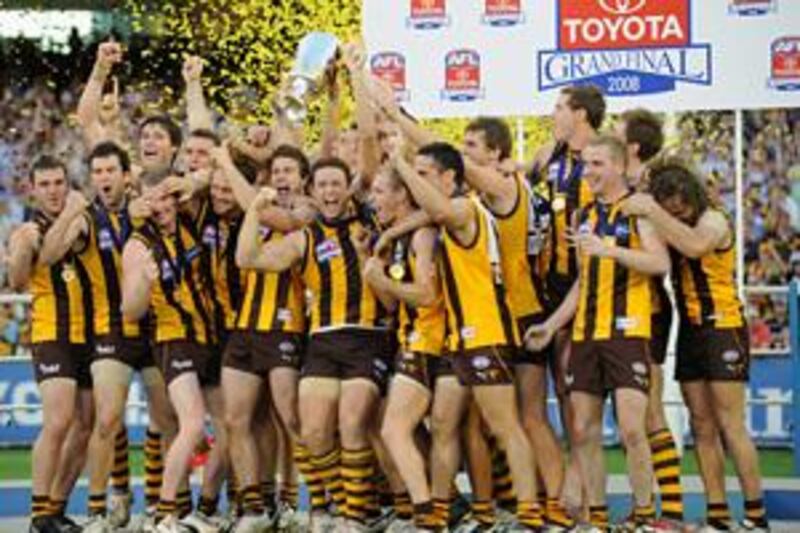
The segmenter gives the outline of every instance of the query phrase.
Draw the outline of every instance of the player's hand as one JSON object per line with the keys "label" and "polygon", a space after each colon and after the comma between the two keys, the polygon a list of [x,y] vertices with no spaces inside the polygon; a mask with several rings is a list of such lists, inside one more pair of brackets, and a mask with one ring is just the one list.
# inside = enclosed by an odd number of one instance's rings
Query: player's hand
{"label": "player's hand", "polygon": [[203,172],[201,169],[192,173],[192,180],[186,177],[172,176],[167,177],[159,186],[165,195],[176,195],[180,203],[188,201],[192,198],[194,191],[194,185],[192,181],[195,177]]}
{"label": "player's hand", "polygon": [[41,237],[41,233],[37,224],[33,222],[25,222],[15,229],[10,236],[8,250],[13,250],[20,247],[24,247],[32,250],[36,250],[40,247]]}
{"label": "player's hand", "polygon": [[84,210],[89,206],[88,201],[82,193],[76,190],[70,190],[67,195],[64,209],[70,213],[78,213]]}
{"label": "player's hand", "polygon": [[101,68],[104,72],[108,72],[112,69],[114,65],[122,61],[122,49],[120,43],[112,41],[108,41],[100,44],[98,48],[96,59],[96,65]]}
{"label": "player's hand", "polygon": [[547,321],[543,323],[530,326],[526,331],[524,335],[524,342],[526,350],[533,352],[539,352],[545,349],[551,342],[555,333],[555,329]]}
{"label": "player's hand", "polygon": [[626,215],[645,216],[649,216],[658,205],[652,195],[645,193],[635,193],[623,201],[620,208],[622,213]]}
{"label": "player's hand", "polygon": [[184,61],[182,68],[182,75],[185,82],[187,84],[200,81],[203,70],[203,60],[198,56],[193,55],[187,57]]}
{"label": "player's hand", "polygon": [[388,81],[373,76],[369,78],[365,84],[370,99],[374,107],[383,113],[391,119],[399,114],[399,108],[394,91]]}
{"label": "player's hand", "polygon": [[362,44],[351,42],[344,44],[341,48],[342,58],[347,68],[351,73],[361,71],[364,67],[366,63],[366,51]]}
{"label": "player's hand", "polygon": [[278,193],[274,188],[266,186],[261,188],[252,203],[252,207],[258,211],[266,209],[274,204]]}
{"label": "player's hand", "polygon": [[251,145],[257,147],[262,148],[268,145],[271,135],[271,129],[267,126],[258,124],[248,127],[246,134],[246,142]]}
{"label": "player's hand", "polygon": [[129,215],[133,221],[143,221],[152,216],[151,195],[149,192],[145,192],[145,193],[134,199],[129,202],[128,207]]}
{"label": "player's hand", "polygon": [[611,249],[612,247],[606,244],[603,239],[593,233],[587,232],[580,232],[575,237],[575,243],[580,252],[589,256],[604,257],[609,257],[611,254]]}

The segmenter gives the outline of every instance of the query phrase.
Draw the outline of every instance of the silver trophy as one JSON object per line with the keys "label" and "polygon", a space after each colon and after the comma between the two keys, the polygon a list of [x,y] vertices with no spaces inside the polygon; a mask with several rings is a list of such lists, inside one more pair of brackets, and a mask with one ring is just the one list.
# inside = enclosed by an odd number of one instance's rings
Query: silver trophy
{"label": "silver trophy", "polygon": [[308,100],[320,89],[327,70],[336,57],[339,43],[336,37],[328,33],[322,32],[310,32],[300,42],[297,49],[293,68],[289,76],[287,89],[278,103],[278,108],[291,123],[301,123],[306,117]]}

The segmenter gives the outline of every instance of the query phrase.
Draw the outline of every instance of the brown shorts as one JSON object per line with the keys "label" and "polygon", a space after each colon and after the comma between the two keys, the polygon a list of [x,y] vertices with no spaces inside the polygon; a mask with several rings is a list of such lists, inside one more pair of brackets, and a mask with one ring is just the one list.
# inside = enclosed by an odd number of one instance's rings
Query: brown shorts
{"label": "brown shorts", "polygon": [[[551,353],[554,349],[554,344],[552,341],[543,351],[531,352],[525,348],[523,340],[523,345],[516,349],[513,360],[514,365],[520,365],[525,364],[539,366],[546,366],[551,357]],[[530,315],[517,319],[518,328],[520,335],[520,340],[524,338],[525,333],[530,326],[543,323],[546,318],[544,313]]]}
{"label": "brown shorts", "polygon": [[456,377],[455,371],[453,368],[451,356],[449,353],[442,353],[441,355],[432,357],[429,361],[428,369],[430,378],[431,386],[434,387],[437,380],[441,377]]}
{"label": "brown shorts", "polygon": [[345,380],[361,378],[373,381],[382,392],[386,391],[391,372],[391,365],[393,354],[392,349],[395,345],[393,339],[394,335],[388,332],[356,329],[343,329],[311,335],[302,371],[302,377],[321,377]]}
{"label": "brown shorts", "polygon": [[394,370],[397,376],[404,376],[418,383],[429,390],[432,390],[433,385],[431,367],[433,366],[433,362],[438,356],[417,352],[399,352],[395,358]]}
{"label": "brown shorts", "polygon": [[189,373],[197,374],[201,386],[214,386],[213,369],[212,353],[208,346],[189,341],[169,341],[156,344],[155,349],[156,358],[165,381],[167,385],[182,374]]}
{"label": "brown shorts", "polygon": [[38,384],[48,379],[55,378],[64,378],[76,381],[78,387],[84,389],[92,387],[92,379],[90,369],[92,354],[92,347],[88,344],[76,344],[55,341],[36,343],[31,346],[35,378]]}
{"label": "brown shorts", "polygon": [[675,378],[679,381],[748,381],[750,361],[749,336],[747,327],[724,329],[718,329],[708,326],[693,326],[682,323],[679,330]]}
{"label": "brown shorts", "polygon": [[116,335],[105,335],[96,337],[94,344],[93,362],[104,359],[111,359],[122,363],[137,371],[141,371],[144,368],[156,366],[149,340],[141,337],[137,338],[127,338]]}
{"label": "brown shorts", "polygon": [[304,348],[305,335],[275,331],[268,332],[234,331],[230,336],[223,356],[223,365],[240,371],[265,377],[275,368],[284,367],[300,370]]}
{"label": "brown shorts", "polygon": [[462,386],[470,386],[513,384],[514,380],[512,365],[515,348],[510,346],[489,346],[489,347],[474,349],[451,355],[451,362],[456,375]]}
{"label": "brown shorts", "polygon": [[650,375],[649,339],[617,339],[594,341],[573,341],[565,382],[570,392],[577,391],[603,396],[609,391],[622,388],[630,388],[642,391],[645,395],[649,393]]}
{"label": "brown shorts", "polygon": [[652,316],[651,327],[650,352],[651,361],[656,364],[662,365],[666,358],[672,317],[671,314],[660,313]]}

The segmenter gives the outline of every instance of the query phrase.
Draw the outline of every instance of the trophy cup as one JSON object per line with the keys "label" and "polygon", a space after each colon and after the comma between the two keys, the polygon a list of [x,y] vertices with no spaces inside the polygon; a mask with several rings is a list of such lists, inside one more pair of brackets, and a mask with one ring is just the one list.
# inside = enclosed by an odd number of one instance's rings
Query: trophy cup
{"label": "trophy cup", "polygon": [[320,32],[310,32],[300,42],[296,52],[294,64],[289,76],[287,88],[277,104],[278,108],[291,123],[300,123],[305,119],[307,112],[307,103],[311,96],[319,90],[327,70],[336,57],[339,43],[336,37],[328,33]]}

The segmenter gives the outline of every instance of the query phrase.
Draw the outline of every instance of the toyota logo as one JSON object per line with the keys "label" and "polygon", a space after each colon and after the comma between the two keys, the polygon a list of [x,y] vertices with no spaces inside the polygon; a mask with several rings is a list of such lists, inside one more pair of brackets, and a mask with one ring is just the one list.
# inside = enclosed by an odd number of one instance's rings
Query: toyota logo
{"label": "toyota logo", "polygon": [[648,0],[598,0],[600,5],[606,12],[616,15],[630,15],[642,9]]}

